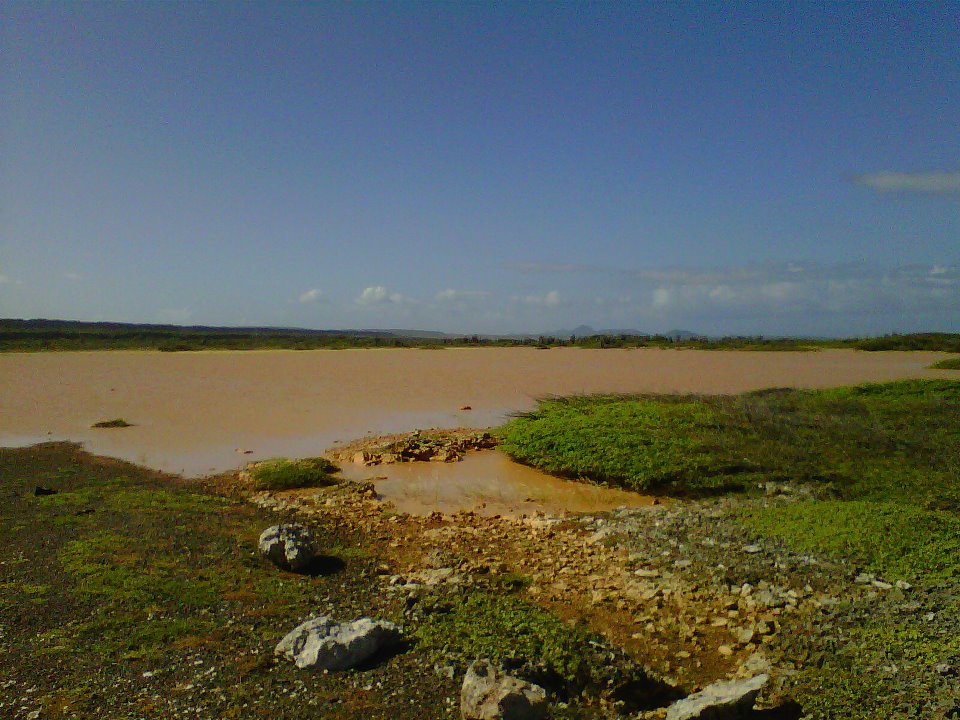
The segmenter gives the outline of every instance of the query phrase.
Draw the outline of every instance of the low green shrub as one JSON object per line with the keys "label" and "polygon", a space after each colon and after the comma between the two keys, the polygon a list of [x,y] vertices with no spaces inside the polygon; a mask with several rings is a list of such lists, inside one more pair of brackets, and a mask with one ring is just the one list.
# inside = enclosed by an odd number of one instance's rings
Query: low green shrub
{"label": "low green shrub", "polygon": [[340,470],[335,464],[324,458],[309,458],[299,460],[277,459],[261,462],[251,470],[254,490],[280,490],[329,485],[335,483],[336,479],[331,476]]}

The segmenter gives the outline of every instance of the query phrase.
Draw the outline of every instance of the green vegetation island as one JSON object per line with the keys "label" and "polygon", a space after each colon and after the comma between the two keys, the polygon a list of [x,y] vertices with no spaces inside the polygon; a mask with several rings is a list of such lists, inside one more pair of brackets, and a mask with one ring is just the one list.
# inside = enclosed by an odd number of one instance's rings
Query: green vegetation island
{"label": "green vegetation island", "polygon": [[0,352],[78,351],[91,350],[156,350],[170,352],[210,350],[247,350],[286,349],[295,350],[400,347],[436,349],[450,347],[574,347],[604,349],[653,347],[722,350],[799,351],[829,348],[845,348],[871,351],[914,350],[960,352],[960,334],[936,332],[885,335],[880,337],[824,338],[743,336],[708,337],[685,331],[657,334],[626,332],[596,332],[589,328],[583,329],[586,334],[526,335],[486,335],[407,330],[321,330],[263,327],[211,327],[31,319],[0,319]]}
{"label": "green vegetation island", "polygon": [[[759,683],[740,718],[954,718],[960,703],[960,380],[908,380],[823,390],[772,389],[733,395],[639,395],[548,398],[493,432],[502,453],[558,476],[655,495],[653,505],[559,518],[399,514],[378,499],[375,482],[342,481],[330,459],[273,460],[195,482],[85,453],[76,445],[56,443],[0,451],[0,647],[19,662],[6,666],[0,712],[39,712],[32,717],[115,717],[458,718],[468,670],[478,657],[543,690],[550,718],[682,718],[677,703],[696,701],[719,680]],[[274,647],[292,627],[317,614],[348,621],[373,615],[401,627],[404,643],[352,670],[321,672],[301,669]],[[258,533],[279,522],[304,524],[321,553],[307,571],[281,571],[256,553]],[[416,448],[445,446],[416,433]]]}

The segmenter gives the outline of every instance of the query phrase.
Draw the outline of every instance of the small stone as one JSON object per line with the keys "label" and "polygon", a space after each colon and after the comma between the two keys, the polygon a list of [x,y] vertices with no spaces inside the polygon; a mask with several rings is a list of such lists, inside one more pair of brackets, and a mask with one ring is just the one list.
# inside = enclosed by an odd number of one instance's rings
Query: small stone
{"label": "small stone", "polygon": [[721,645],[717,648],[717,652],[724,657],[728,657],[734,655],[734,650],[728,645]]}
{"label": "small stone", "polygon": [[544,688],[504,673],[487,660],[477,660],[467,669],[461,691],[461,717],[465,720],[542,720],[547,715],[547,697]]}
{"label": "small stone", "polygon": [[762,552],[763,549],[762,546],[756,544],[744,545],[742,549],[745,553],[752,554],[756,554]]}
{"label": "small stone", "polygon": [[895,584],[896,588],[904,591],[908,591],[912,589],[912,585],[908,582],[901,580],[897,580]]}
{"label": "small stone", "polygon": [[893,588],[892,584],[879,580],[875,580],[872,582],[872,586],[882,590],[889,590]]}

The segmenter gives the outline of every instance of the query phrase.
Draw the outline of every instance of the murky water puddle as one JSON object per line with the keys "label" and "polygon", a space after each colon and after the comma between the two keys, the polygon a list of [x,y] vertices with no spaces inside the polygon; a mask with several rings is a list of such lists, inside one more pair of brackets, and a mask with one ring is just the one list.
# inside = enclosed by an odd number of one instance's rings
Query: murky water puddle
{"label": "murky water puddle", "polygon": [[468,453],[461,462],[450,463],[428,462],[403,463],[368,467],[345,463],[342,474],[350,480],[373,479],[378,493],[401,512],[423,515],[436,511],[450,513],[465,510],[487,515],[510,515],[531,514],[540,511],[550,514],[603,511],[625,506],[632,507],[652,504],[654,498],[634,493],[560,479],[513,462],[500,452],[494,450]]}

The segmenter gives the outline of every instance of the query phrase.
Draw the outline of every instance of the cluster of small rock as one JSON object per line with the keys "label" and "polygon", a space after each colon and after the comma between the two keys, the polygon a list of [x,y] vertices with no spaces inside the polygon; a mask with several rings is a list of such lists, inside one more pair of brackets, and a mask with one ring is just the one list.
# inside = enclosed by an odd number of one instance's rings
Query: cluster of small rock
{"label": "cluster of small rock", "polygon": [[461,433],[427,432],[417,431],[393,441],[359,449],[350,456],[354,463],[367,466],[418,461],[459,462],[468,451],[494,448],[498,441],[488,432]]}

